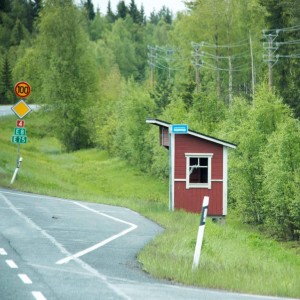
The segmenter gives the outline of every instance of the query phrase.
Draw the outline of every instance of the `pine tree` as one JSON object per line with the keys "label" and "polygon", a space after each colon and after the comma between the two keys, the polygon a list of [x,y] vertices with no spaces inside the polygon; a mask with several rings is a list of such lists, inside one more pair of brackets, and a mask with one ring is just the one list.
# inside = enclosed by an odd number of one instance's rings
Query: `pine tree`
{"label": "pine tree", "polygon": [[141,6],[139,18],[139,23],[145,25],[146,23],[146,19],[144,7],[142,4]]}
{"label": "pine tree", "polygon": [[116,18],[118,19],[119,18],[125,19],[127,15],[128,11],[128,9],[125,3],[125,1],[120,1],[117,6],[117,14]]}
{"label": "pine tree", "polygon": [[131,0],[129,7],[129,14],[133,20],[134,23],[139,23],[140,21],[140,12],[138,10],[134,0]]}
{"label": "pine tree", "polygon": [[95,17],[95,13],[93,4],[91,0],[87,0],[84,4],[84,6],[87,12],[88,18],[89,20],[93,20]]}
{"label": "pine tree", "polygon": [[42,1],[43,0],[34,0],[33,3],[33,16],[35,20],[38,16],[43,6]]}
{"label": "pine tree", "polygon": [[164,20],[167,24],[172,24],[172,18],[173,20],[172,14],[170,10],[170,9],[165,6],[163,6],[161,10],[158,13],[159,18],[160,20]]}
{"label": "pine tree", "polygon": [[6,12],[6,13],[10,11],[10,0],[0,0],[0,11]]}
{"label": "pine tree", "polygon": [[11,46],[16,46],[20,44],[21,40],[22,40],[25,38],[26,34],[26,29],[22,23],[21,23],[19,19],[17,19],[15,25],[12,30],[11,35],[10,42]]}
{"label": "pine tree", "polygon": [[113,23],[116,19],[116,17],[114,13],[112,12],[111,7],[111,3],[109,0],[108,3],[106,17],[109,23]]}
{"label": "pine tree", "polygon": [[0,103],[6,104],[13,103],[14,98],[13,89],[12,78],[12,74],[10,65],[7,54],[4,59],[0,76],[1,80],[0,85]]}

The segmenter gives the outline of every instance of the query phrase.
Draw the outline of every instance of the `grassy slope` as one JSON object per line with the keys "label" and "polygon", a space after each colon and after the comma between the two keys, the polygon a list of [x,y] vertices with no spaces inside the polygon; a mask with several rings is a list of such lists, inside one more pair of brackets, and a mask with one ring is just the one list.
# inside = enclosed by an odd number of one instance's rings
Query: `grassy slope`
{"label": "grassy slope", "polygon": [[[145,270],[158,277],[204,287],[210,287],[250,293],[296,297],[300,297],[300,251],[298,245],[294,244],[295,248],[288,248],[286,244],[282,244],[264,237],[256,230],[241,224],[233,212],[229,215],[225,227],[208,221],[206,229],[200,267],[196,272],[191,272],[191,267],[196,239],[199,216],[182,212],[169,213],[167,210],[168,184],[152,177],[144,175],[118,158],[112,158],[105,152],[94,149],[81,151],[73,153],[62,153],[59,143],[53,138],[43,136],[47,122],[44,117],[31,115],[26,120],[26,125],[29,142],[25,145],[21,145],[21,155],[24,159],[17,179],[12,187],[20,190],[75,199],[119,205],[131,208],[159,223],[166,228],[165,233],[159,236],[139,254],[139,259],[143,265]],[[17,147],[9,142],[15,126],[15,117],[11,117],[0,120],[0,186],[5,187],[10,187],[10,182],[15,165]]]}

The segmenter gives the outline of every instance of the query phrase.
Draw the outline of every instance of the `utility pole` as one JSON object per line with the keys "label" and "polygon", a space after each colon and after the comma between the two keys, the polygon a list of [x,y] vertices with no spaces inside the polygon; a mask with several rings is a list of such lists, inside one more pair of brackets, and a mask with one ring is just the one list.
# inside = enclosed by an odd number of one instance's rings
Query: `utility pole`
{"label": "utility pole", "polygon": [[272,35],[269,35],[268,38],[268,46],[269,44],[268,51],[268,65],[269,81],[269,88],[270,92],[272,90],[273,82],[272,65],[273,60],[272,59],[273,55],[272,54],[272,43],[273,45]]}
{"label": "utility pole", "polygon": [[[250,48],[251,60],[252,79],[252,100],[254,101],[255,92],[255,76],[254,65],[253,50],[252,43],[251,32],[249,35]],[[253,101],[253,105],[254,103]]]}
{"label": "utility pole", "polygon": [[279,48],[275,45],[274,47],[274,42],[278,35],[278,33],[274,34],[268,33],[270,34],[265,34],[265,30],[263,30],[264,38],[268,39],[266,43],[263,43],[263,48],[269,51],[267,52],[269,53],[263,55],[263,58],[265,62],[268,62],[268,66],[269,84],[269,91],[272,91],[273,81],[273,76],[272,69],[275,64],[276,64],[277,60],[276,56],[274,55],[275,51]]}
{"label": "utility pole", "polygon": [[232,69],[231,56],[228,57],[229,73],[229,105],[233,104],[232,103]]}
{"label": "utility pole", "polygon": [[195,58],[195,63],[194,61],[195,69],[195,75],[196,89],[196,93],[200,92],[199,91],[199,89],[201,82],[200,73],[200,69],[201,65],[199,61],[201,47],[203,46],[203,42],[199,44],[193,43],[192,44],[193,47],[195,52],[194,51],[193,55]]}
{"label": "utility pole", "polygon": [[154,86],[154,76],[155,60],[155,47],[149,46],[147,47],[149,51],[148,54],[148,58],[149,58],[148,62],[150,67],[150,85],[152,89]]}
{"label": "utility pole", "polygon": [[216,67],[216,76],[217,94],[219,99],[220,97],[221,92],[220,81],[220,76],[219,59],[219,54],[218,47],[219,43],[218,41],[219,37],[217,31],[218,33],[218,27],[216,24],[216,33],[214,37],[215,39],[215,49]]}
{"label": "utility pole", "polygon": [[168,63],[168,77],[169,81],[171,77],[171,69],[170,64],[173,59],[172,57],[175,51],[173,50],[175,49],[169,48],[166,51],[166,55],[167,55],[166,59]]}

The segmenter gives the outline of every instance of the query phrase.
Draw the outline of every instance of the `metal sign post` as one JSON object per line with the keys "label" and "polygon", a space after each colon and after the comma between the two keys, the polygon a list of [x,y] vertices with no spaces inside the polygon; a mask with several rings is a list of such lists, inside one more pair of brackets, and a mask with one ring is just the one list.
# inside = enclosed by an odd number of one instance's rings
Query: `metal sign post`
{"label": "metal sign post", "polygon": [[[16,168],[10,183],[12,184],[15,180],[17,175],[23,159],[20,156],[20,144],[27,144],[27,139],[25,125],[25,120],[16,120],[16,128],[14,128],[14,134],[11,139],[11,143],[19,145],[17,147],[17,153]],[[21,100],[11,108],[17,117],[21,119],[25,117],[29,113],[33,110],[27,105],[27,103],[23,100]],[[18,82],[15,86],[15,92],[18,97],[24,98],[30,95],[31,89],[30,85],[26,82],[22,81],[23,82]]]}
{"label": "metal sign post", "polygon": [[178,134],[187,134],[188,132],[188,125],[186,124],[174,124],[169,126],[169,209],[170,211],[174,211],[174,188],[175,168],[175,135]]}
{"label": "metal sign post", "polygon": [[174,160],[173,158],[174,156],[174,134],[171,129],[171,127],[169,127],[169,211],[173,211],[174,209],[174,202],[173,185],[174,187],[173,180]]}

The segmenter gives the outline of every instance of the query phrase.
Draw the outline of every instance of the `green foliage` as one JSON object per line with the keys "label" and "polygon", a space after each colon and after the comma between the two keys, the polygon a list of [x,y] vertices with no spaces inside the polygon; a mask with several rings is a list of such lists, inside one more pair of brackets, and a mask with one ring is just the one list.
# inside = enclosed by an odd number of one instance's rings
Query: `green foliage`
{"label": "green foliage", "polygon": [[117,6],[117,14],[116,18],[120,18],[125,19],[127,15],[128,11],[128,9],[124,1],[119,1],[119,2]]}
{"label": "green foliage", "polygon": [[15,46],[20,44],[20,42],[28,36],[28,32],[25,27],[20,21],[21,20],[17,19],[15,25],[12,30],[11,35],[10,42],[11,46]]}
{"label": "green foliage", "polygon": [[297,149],[299,149],[299,122],[292,118],[291,110],[283,104],[281,99],[269,92],[262,86],[257,92],[252,107],[241,99],[236,99],[228,112],[226,120],[220,124],[225,135],[229,140],[233,140],[238,144],[238,148],[230,154],[230,197],[231,205],[237,208],[243,220],[250,223],[263,225],[265,229],[279,237],[290,239],[299,239],[299,207],[300,203],[297,191],[299,187],[299,157]]}
{"label": "green foliage", "polygon": [[0,103],[2,104],[6,104],[13,103],[15,99],[14,93],[13,89],[14,89],[12,81],[12,74],[9,60],[8,59],[7,55],[6,55],[3,62],[0,75]]}
{"label": "green foliage", "polygon": [[[41,54],[37,50],[36,47],[25,48],[19,56],[17,61],[13,69],[12,73],[14,82],[22,81],[24,80],[30,84],[32,88],[31,90],[31,94],[28,99],[31,103],[45,103],[44,97],[48,97],[43,93],[42,87],[43,75],[42,77],[43,71],[40,67],[42,64],[43,58]],[[18,47],[19,49],[22,47]]]}
{"label": "green foliage", "polygon": [[150,17],[150,23],[156,25],[161,21],[163,21],[168,24],[172,24],[173,18],[171,11],[165,6],[164,6],[156,13],[155,11],[151,12]]}
{"label": "green foliage", "polygon": [[139,23],[140,21],[140,13],[138,9],[134,0],[131,0],[130,4],[129,5],[129,14],[131,17],[134,23]]}
{"label": "green foliage", "polygon": [[156,107],[155,114],[158,115],[162,113],[166,107],[170,102],[170,98],[172,91],[172,87],[173,87],[169,81],[163,81],[155,85],[155,89],[150,91],[150,95],[153,99],[156,105]]}
{"label": "green foliage", "polygon": [[107,76],[107,77],[102,80],[100,84],[100,90],[99,97],[92,107],[89,113],[89,119],[92,120],[92,125],[94,128],[94,133],[93,138],[96,142],[97,147],[102,149],[106,149],[110,153],[115,155],[115,150],[113,140],[114,135],[115,137],[116,131],[117,122],[118,104],[119,98],[122,94],[122,88],[124,85],[118,68],[114,67]]}
{"label": "green foliage", "polygon": [[109,23],[108,23],[106,18],[101,17],[100,13],[98,10],[95,16],[91,22],[89,24],[89,31],[91,40],[97,40],[101,39],[104,35],[105,30],[108,30],[109,26]]}
{"label": "green foliage", "polygon": [[150,173],[155,175],[157,178],[164,179],[168,178],[169,174],[169,154],[168,149],[165,148],[159,145],[158,136],[159,132],[157,127],[155,126],[151,126],[148,132],[146,132],[145,142],[146,142],[149,148],[149,154],[151,155],[151,159],[148,163],[148,169],[147,169]]}
{"label": "green foliage", "polygon": [[[299,52],[299,46],[298,42],[300,37],[300,30],[290,30],[288,29],[278,33],[275,40],[276,43],[282,43],[276,51],[276,55],[284,55],[278,61],[276,65],[273,69],[274,84],[278,89],[284,100],[284,102],[290,105],[294,109],[296,117],[300,118],[300,98],[299,94],[300,88],[300,80],[298,74],[298,67],[299,61],[297,55]],[[285,1],[266,0],[260,2],[266,9],[268,13],[266,17],[267,25],[267,29],[275,29],[292,28],[299,25],[300,19],[300,14],[299,1],[295,0]]]}
{"label": "green foliage", "polygon": [[295,253],[289,257],[289,251],[276,242],[266,238],[258,232],[236,221],[237,216],[229,216],[224,227],[209,220],[206,222],[205,234],[202,248],[199,268],[193,271],[191,269],[196,241],[199,218],[196,214],[188,214],[179,210],[171,214],[153,214],[166,229],[164,234],[159,236],[142,250],[138,257],[143,264],[144,270],[160,278],[188,284],[217,289],[224,289],[249,293],[254,290],[256,294],[283,296],[288,294],[292,297],[299,297],[300,289],[296,278],[299,274],[299,256]]}
{"label": "green foliage", "polygon": [[[300,260],[298,243],[288,244],[280,243],[266,237],[255,228],[242,224],[231,210],[225,225],[216,224],[208,219],[206,226],[199,269],[192,271],[193,256],[199,222],[199,216],[181,211],[170,213],[167,208],[168,188],[168,183],[138,170],[130,165],[120,158],[111,157],[107,152],[94,149],[82,150],[70,153],[63,152],[61,145],[57,139],[43,135],[44,113],[33,113],[26,118],[29,142],[21,147],[23,162],[13,187],[19,190],[40,194],[127,207],[134,210],[160,224],[165,230],[142,251],[137,255],[143,269],[157,277],[196,286],[248,293],[300,298],[299,269]],[[0,118],[1,133],[0,138],[0,185],[11,188],[10,181],[15,166],[16,146],[10,143],[11,130],[15,123],[15,117]],[[153,138],[157,138],[157,128],[153,128],[155,132]],[[46,119],[47,125],[50,120]]]}
{"label": "green foliage", "polygon": [[[114,14],[109,0],[106,15],[94,11],[92,1],[85,0],[76,6],[72,0],[0,1],[0,57],[3,64],[0,68],[0,83],[1,103],[14,101],[13,83],[24,80],[32,85],[32,92],[27,101],[43,104],[50,118],[50,128],[69,151],[95,145],[125,159],[142,170],[163,178],[168,176],[168,150],[159,146],[157,129],[144,123],[147,117],[154,117],[173,123],[188,123],[191,128],[238,144],[238,148],[230,153],[229,182],[230,206],[236,208],[245,222],[259,224],[273,234],[286,239],[299,239],[299,198],[296,191],[299,187],[298,157],[295,153],[298,146],[298,128],[290,110],[283,103],[288,103],[299,117],[299,77],[297,71],[298,57],[289,57],[297,53],[299,37],[299,30],[293,30],[278,36],[277,41],[287,43],[280,54],[286,55],[285,61],[281,59],[273,67],[276,92],[270,93],[262,86],[267,76],[267,64],[262,64],[262,29],[298,26],[300,11],[297,1],[252,0],[246,1],[235,0],[227,1],[219,0],[186,2],[189,12],[178,14],[174,20],[171,11],[164,6],[158,13],[153,12],[147,21],[142,7],[138,9],[134,0],[126,6],[125,1],[120,1]],[[147,58],[147,45],[160,49],[151,58]],[[199,64],[199,85],[196,86],[196,57]],[[151,71],[154,80],[150,90],[147,86]],[[198,44],[198,55],[195,47],[191,45],[192,41]],[[258,83],[252,88],[252,79]],[[233,69],[230,73],[229,60]],[[249,39],[251,35],[252,50]]]}
{"label": "green foliage", "polygon": [[138,84],[134,83],[133,81],[129,81],[124,88],[122,96],[119,99],[117,103],[117,110],[116,114],[117,118],[116,134],[113,141],[118,155],[128,160],[131,164],[139,166],[143,170],[149,169],[150,153],[149,148],[145,141],[145,133],[149,128],[145,121],[148,116],[152,114],[154,105],[151,99]]}
{"label": "green foliage", "polygon": [[1,0],[0,3],[0,10],[5,12],[9,12],[11,8],[10,7],[10,0]]}
{"label": "green foliage", "polygon": [[138,62],[136,58],[136,50],[135,45],[133,42],[133,36],[132,27],[134,27],[133,21],[129,16],[125,20],[119,19],[115,22],[110,33],[108,33],[106,37],[107,41],[107,47],[114,53],[116,61],[122,74],[126,79],[132,76],[136,79],[139,75],[138,70]]}
{"label": "green foliage", "polygon": [[46,4],[41,16],[41,20],[39,26],[39,33],[34,51],[37,51],[39,57],[42,57],[39,69],[42,76],[41,85],[41,100],[44,100],[49,106],[49,111],[53,114],[53,118],[61,121],[59,122],[54,122],[57,136],[64,145],[68,151],[71,151],[90,146],[91,142],[87,128],[87,121],[85,118],[85,110],[90,106],[91,97],[96,91],[96,87],[97,75],[94,63],[95,59],[95,55],[89,43],[87,34],[84,32],[80,21],[83,22],[80,12],[70,1],[63,2],[55,0],[48,0]]}
{"label": "green foliage", "polygon": [[87,15],[89,20],[93,20],[95,17],[94,7],[92,1],[90,0],[85,0],[87,1],[83,3],[85,4],[83,4],[85,9],[86,9]]}
{"label": "green foliage", "polygon": [[261,42],[261,30],[264,25],[265,10],[259,4],[256,0],[243,2],[238,0],[228,1],[212,0],[214,1],[204,1],[198,0],[189,14],[181,15],[175,23],[173,32],[171,33],[172,41],[181,51],[183,57],[187,57],[186,66],[177,72],[179,77],[184,78],[187,69],[190,65],[191,59],[195,65],[195,50],[193,58],[191,54],[192,49],[191,42],[199,44],[199,60],[200,78],[202,89],[205,90],[209,87],[210,91],[216,93],[225,103],[229,103],[229,83],[230,75],[229,57],[231,58],[232,72],[232,89],[234,95],[246,94],[249,98],[251,83],[251,60],[249,39],[250,31],[253,43],[253,60],[257,78],[261,78],[263,65],[261,62],[262,47]]}
{"label": "green foliage", "polygon": [[263,208],[266,218],[266,224],[269,231],[282,238],[289,239],[299,239],[300,235],[300,199],[299,195],[300,181],[300,155],[299,151],[300,147],[300,125],[299,121],[291,118],[286,118],[278,127],[276,131],[270,136],[267,146],[263,154],[264,164],[264,173],[263,184],[265,200]]}
{"label": "green foliage", "polygon": [[215,131],[219,124],[224,118],[225,113],[226,109],[224,102],[219,100],[217,94],[212,92],[208,94],[202,92],[198,94],[194,94],[193,99],[193,105],[190,110],[190,122],[193,124],[194,128],[204,133],[211,134]]}

